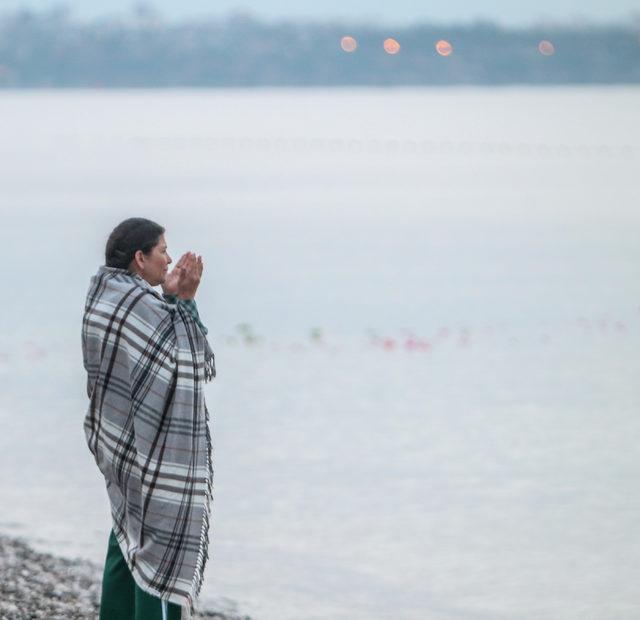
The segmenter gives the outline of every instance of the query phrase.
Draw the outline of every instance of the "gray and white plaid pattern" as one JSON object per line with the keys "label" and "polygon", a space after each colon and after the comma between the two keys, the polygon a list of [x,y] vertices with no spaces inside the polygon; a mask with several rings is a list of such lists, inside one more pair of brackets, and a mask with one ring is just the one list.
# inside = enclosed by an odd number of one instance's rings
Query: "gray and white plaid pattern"
{"label": "gray and white plaid pattern", "polygon": [[203,384],[215,376],[214,356],[204,335],[189,312],[181,306],[168,303],[142,278],[125,270],[102,266],[91,280],[86,301],[82,333],[83,362],[88,374],[87,390],[90,401],[84,424],[87,443],[106,482],[115,533],[126,561],[139,588],[164,600],[183,606],[188,617],[200,592],[208,550],[208,535],[213,477],[211,440],[208,426],[209,416],[204,399]]}

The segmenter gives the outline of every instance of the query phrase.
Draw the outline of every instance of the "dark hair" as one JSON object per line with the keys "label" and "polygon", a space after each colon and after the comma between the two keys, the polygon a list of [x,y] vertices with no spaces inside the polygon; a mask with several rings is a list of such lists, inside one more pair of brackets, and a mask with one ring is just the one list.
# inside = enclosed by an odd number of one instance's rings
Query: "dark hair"
{"label": "dark hair", "polygon": [[118,224],[110,234],[106,244],[105,253],[105,264],[109,267],[127,269],[134,257],[137,250],[141,250],[146,256],[158,242],[160,237],[165,231],[163,227],[153,221],[143,218],[129,218]]}

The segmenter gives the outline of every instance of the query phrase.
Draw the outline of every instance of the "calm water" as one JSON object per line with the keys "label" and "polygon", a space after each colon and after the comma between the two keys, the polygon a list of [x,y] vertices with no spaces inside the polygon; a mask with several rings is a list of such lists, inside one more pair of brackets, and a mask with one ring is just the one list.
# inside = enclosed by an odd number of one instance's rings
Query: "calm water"
{"label": "calm water", "polygon": [[638,483],[640,299],[639,237],[640,89],[66,92],[1,93],[0,244],[5,294],[0,322],[0,460],[3,502],[0,529],[27,537],[37,548],[103,562],[109,528],[107,496],[83,439],[82,424],[86,403],[80,352],[80,320],[86,285],[98,265],[107,232],[123,217],[140,214],[163,222],[175,256],[190,248],[203,253],[207,270],[197,299],[217,355],[219,378],[207,389],[214,442],[215,481],[211,555],[203,598],[266,620],[411,618],[636,619],[640,606],[640,564]]}

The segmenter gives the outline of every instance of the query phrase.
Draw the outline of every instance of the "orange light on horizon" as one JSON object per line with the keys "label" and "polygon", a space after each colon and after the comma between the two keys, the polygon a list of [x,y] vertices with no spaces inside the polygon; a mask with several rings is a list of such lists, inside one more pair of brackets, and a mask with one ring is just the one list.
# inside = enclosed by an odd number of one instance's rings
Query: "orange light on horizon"
{"label": "orange light on horizon", "polygon": [[355,38],[350,36],[343,36],[340,44],[343,51],[350,53],[354,52],[358,48],[358,44]]}
{"label": "orange light on horizon", "polygon": [[545,56],[552,56],[555,52],[555,47],[551,41],[545,40],[541,40],[538,45],[538,49],[541,54]]}
{"label": "orange light on horizon", "polygon": [[400,52],[401,47],[398,41],[392,38],[386,38],[383,44],[384,49],[387,54],[394,55]]}
{"label": "orange light on horizon", "polygon": [[453,46],[449,41],[445,40],[439,40],[435,45],[436,52],[440,55],[446,57],[453,53]]}

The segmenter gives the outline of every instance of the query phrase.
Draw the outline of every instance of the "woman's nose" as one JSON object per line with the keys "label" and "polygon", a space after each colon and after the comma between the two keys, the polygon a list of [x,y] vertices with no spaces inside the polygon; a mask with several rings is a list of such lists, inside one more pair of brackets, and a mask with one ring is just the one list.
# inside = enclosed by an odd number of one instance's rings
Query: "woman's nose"
{"label": "woman's nose", "polygon": [[168,254],[167,256],[167,264],[171,264],[173,262],[171,257]]}

